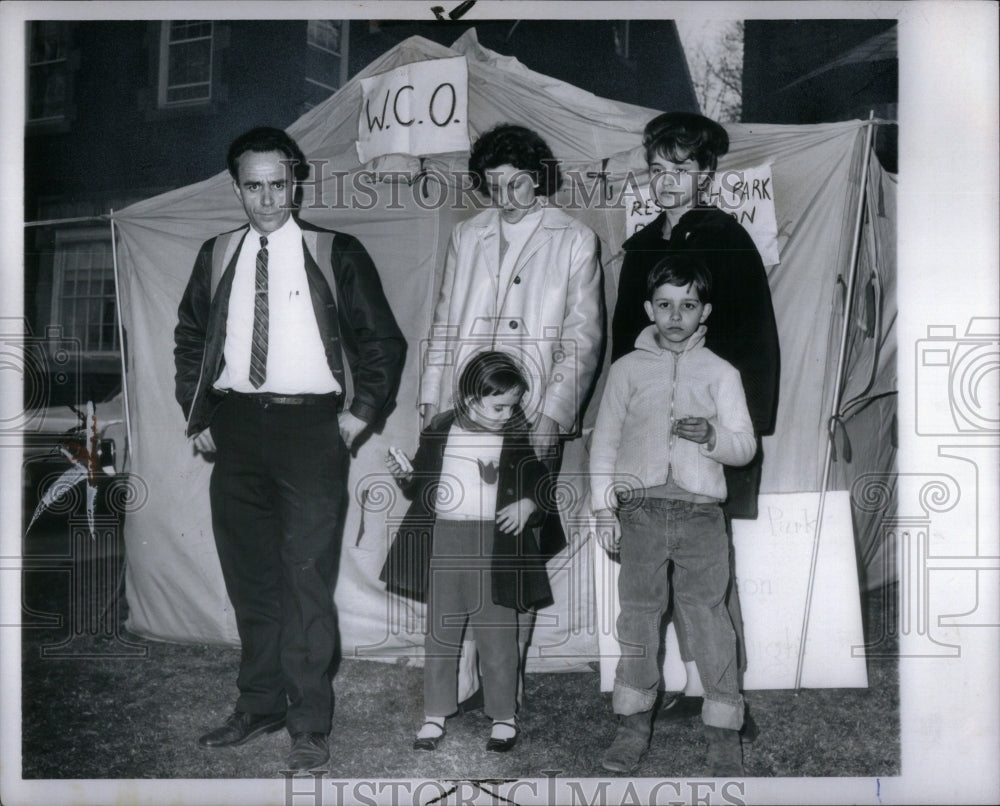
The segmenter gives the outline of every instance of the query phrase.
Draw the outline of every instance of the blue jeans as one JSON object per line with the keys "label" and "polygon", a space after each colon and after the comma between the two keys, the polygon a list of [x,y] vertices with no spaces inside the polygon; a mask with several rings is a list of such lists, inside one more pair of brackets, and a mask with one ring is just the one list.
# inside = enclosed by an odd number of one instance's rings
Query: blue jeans
{"label": "blue jeans", "polygon": [[658,651],[662,637],[661,623],[671,597],[668,563],[674,562],[673,576],[675,617],[683,623],[705,692],[702,720],[707,725],[738,730],[742,724],[744,706],[738,685],[736,636],[725,602],[730,576],[729,550],[722,509],[716,504],[698,504],[675,500],[647,498],[625,504],[619,514],[622,526],[621,567],[618,585],[620,605],[617,628],[622,654],[617,667],[613,699],[614,712],[627,715],[652,709],[661,677]]}

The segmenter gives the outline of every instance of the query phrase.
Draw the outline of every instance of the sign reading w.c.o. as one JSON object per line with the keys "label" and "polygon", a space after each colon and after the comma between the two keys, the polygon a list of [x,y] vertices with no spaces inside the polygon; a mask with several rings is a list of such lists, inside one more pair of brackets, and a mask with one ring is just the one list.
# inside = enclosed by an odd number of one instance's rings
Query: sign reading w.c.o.
{"label": "sign reading w.c.o.", "polygon": [[420,155],[465,151],[469,149],[468,128],[468,74],[465,56],[411,63],[381,74],[361,80],[362,95],[359,115],[357,149],[360,162],[365,163],[379,156],[392,153]]}

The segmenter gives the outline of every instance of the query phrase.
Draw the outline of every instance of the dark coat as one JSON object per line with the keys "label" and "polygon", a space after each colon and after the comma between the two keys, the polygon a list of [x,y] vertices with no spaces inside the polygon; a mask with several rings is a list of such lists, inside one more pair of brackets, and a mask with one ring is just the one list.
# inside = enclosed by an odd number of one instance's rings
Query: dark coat
{"label": "dark coat", "polygon": [[648,297],[646,282],[647,273],[667,252],[697,251],[704,259],[712,275],[712,311],[708,319],[705,346],[737,368],[741,378],[758,443],[758,453],[748,466],[725,468],[728,496],[724,509],[730,517],[756,518],[762,459],[759,437],[773,432],[777,408],[780,367],[778,336],[766,271],[752,238],[732,216],[715,207],[691,209],[680,218],[667,241],[662,236],[666,213],[662,214],[624,243],[625,255],[619,280],[617,299],[612,321],[611,344],[612,362],[633,349],[638,333],[650,323],[642,305]]}
{"label": "dark coat", "polygon": [[[552,598],[548,577],[536,532],[544,520],[544,529],[559,529],[560,535],[546,535],[551,540],[564,540],[558,519],[544,517],[554,504],[551,492],[552,475],[537,458],[530,444],[528,426],[519,408],[505,429],[498,469],[497,509],[526,497],[530,498],[539,506],[522,532],[514,535],[495,528],[491,572],[491,595],[494,603],[522,611],[551,604]],[[417,452],[412,462],[414,471],[409,482],[400,484],[404,494],[412,502],[396,534],[380,575],[388,590],[422,601],[426,600],[435,516],[433,510],[436,485],[440,478],[448,432],[455,420],[454,411],[439,414],[422,433]]]}
{"label": "dark coat", "polygon": [[[353,381],[354,393],[349,410],[368,425],[375,425],[393,407],[405,358],[406,343],[385,298],[379,276],[368,253],[356,238],[338,232],[332,243],[330,260],[337,287],[336,303],[331,289],[308,249],[303,245],[306,274],[313,306],[329,366],[341,389],[346,388],[342,356],[346,355]],[[211,238],[202,245],[178,310],[178,323],[175,329],[175,394],[188,420],[187,435],[197,434],[210,424],[213,411],[223,397],[211,389],[222,368],[228,305],[239,249],[235,251],[213,294],[211,288],[213,251],[217,238]],[[316,227],[296,219],[301,230],[323,231]]]}

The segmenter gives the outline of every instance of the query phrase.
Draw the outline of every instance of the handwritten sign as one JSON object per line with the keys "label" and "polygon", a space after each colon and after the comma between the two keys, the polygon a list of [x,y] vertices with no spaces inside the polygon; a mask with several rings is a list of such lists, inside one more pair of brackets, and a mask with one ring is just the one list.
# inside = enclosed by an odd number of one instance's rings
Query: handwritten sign
{"label": "handwritten sign", "polygon": [[[781,262],[777,241],[777,228],[774,204],[774,187],[770,164],[764,164],[745,169],[717,171],[710,192],[700,199],[700,203],[715,206],[733,216],[751,235],[765,265],[773,265]],[[647,184],[630,183],[624,195],[626,220],[626,239],[659,215],[663,209],[656,200],[652,198]]]}
{"label": "handwritten sign", "polygon": [[[760,494],[757,520],[733,520],[736,572],[742,610],[747,654],[746,690],[794,688],[820,493]],[[868,687],[854,539],[848,491],[834,491],[827,493],[807,633],[801,684],[806,688]],[[618,612],[617,589],[618,565],[598,550],[595,565],[595,582],[598,613],[607,608],[607,624],[598,631],[601,656],[601,691],[612,691],[619,649],[612,628]],[[666,690],[683,690],[685,676],[672,623],[668,628],[663,673]]]}
{"label": "handwritten sign", "polygon": [[395,153],[422,155],[466,151],[470,147],[468,135],[468,72],[465,56],[411,63],[381,74],[361,80],[362,97],[359,115],[357,149],[359,160],[364,163],[383,155]]}

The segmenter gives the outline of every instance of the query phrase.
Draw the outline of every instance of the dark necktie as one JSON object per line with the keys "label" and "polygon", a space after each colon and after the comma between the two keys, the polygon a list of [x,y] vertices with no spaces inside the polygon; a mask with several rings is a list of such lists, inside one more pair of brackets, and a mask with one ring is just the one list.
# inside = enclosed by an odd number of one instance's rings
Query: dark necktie
{"label": "dark necktie", "polygon": [[260,248],[256,257],[253,333],[252,337],[249,379],[252,386],[257,389],[263,384],[266,376],[266,367],[268,343],[268,263],[267,236],[260,236]]}

